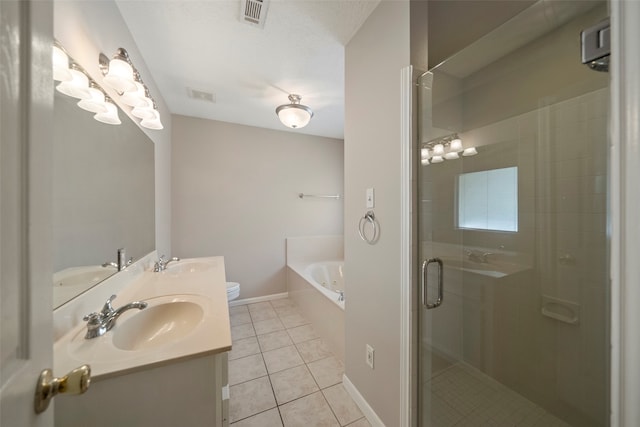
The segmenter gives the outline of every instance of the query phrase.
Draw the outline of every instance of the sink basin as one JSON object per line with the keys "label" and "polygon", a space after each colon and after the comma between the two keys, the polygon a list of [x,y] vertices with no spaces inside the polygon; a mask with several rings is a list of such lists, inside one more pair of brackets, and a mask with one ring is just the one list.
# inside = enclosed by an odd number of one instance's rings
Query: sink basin
{"label": "sink basin", "polygon": [[113,345],[121,350],[132,351],[153,349],[171,343],[179,341],[196,328],[202,321],[204,314],[202,307],[194,302],[181,300],[162,303],[157,305],[151,305],[145,309],[138,311],[126,319],[120,319],[113,330]]}
{"label": "sink basin", "polygon": [[209,262],[197,260],[181,260],[170,264],[166,267],[166,271],[173,273],[191,273],[202,272],[210,270],[215,267],[215,264]]}

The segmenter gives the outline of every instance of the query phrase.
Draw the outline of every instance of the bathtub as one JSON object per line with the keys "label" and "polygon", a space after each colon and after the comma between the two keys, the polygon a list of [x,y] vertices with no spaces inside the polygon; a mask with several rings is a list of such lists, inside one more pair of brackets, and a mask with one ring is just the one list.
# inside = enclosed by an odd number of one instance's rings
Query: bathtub
{"label": "bathtub", "polygon": [[340,297],[340,293],[345,291],[344,280],[342,275],[343,261],[333,261],[304,262],[290,263],[287,267],[287,289],[290,299],[294,301],[303,315],[310,321],[315,331],[334,355],[344,363],[344,317],[345,301]]}

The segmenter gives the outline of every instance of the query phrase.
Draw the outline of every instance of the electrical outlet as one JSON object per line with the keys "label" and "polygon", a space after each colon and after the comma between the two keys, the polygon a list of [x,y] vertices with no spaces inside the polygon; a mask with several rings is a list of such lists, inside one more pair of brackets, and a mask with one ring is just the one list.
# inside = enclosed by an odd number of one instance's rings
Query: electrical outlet
{"label": "electrical outlet", "polygon": [[368,366],[372,369],[374,369],[374,350],[371,346],[367,344],[366,347],[366,362]]}

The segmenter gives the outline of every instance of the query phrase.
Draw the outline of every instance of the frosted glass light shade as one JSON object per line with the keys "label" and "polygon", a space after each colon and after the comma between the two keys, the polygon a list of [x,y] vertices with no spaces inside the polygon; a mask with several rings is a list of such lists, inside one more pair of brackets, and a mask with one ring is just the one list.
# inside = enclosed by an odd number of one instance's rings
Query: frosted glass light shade
{"label": "frosted glass light shade", "polygon": [[309,123],[312,116],[307,110],[303,109],[295,105],[283,109],[278,112],[278,116],[281,122],[287,127],[295,129],[305,127]]}
{"label": "frosted glass light shade", "polygon": [[462,154],[464,156],[472,156],[477,154],[477,151],[475,147],[472,147],[465,149]]}
{"label": "frosted glass light shade", "polygon": [[91,94],[89,90],[89,81],[87,76],[81,71],[74,69],[69,69],[72,79],[68,81],[64,81],[56,86],[56,90],[66,95],[76,98],[83,99],[87,99],[91,97]]}
{"label": "frosted glass light shade", "polygon": [[276,108],[276,113],[283,124],[290,128],[296,129],[305,127],[313,116],[313,112],[309,107],[300,104],[301,98],[299,95],[291,94],[288,97],[291,103],[282,105]]}
{"label": "frosted glass light shade", "polygon": [[89,87],[88,89],[90,93],[90,98],[80,100],[77,104],[79,107],[87,111],[95,113],[104,113],[108,112],[108,107],[106,106],[104,93],[100,90],[94,87]]}
{"label": "frosted glass light shade", "polygon": [[445,154],[444,157],[445,159],[450,160],[459,159],[459,156],[457,152],[452,151]]}
{"label": "frosted glass light shade", "polygon": [[140,125],[146,128],[156,130],[162,130],[163,126],[160,120],[160,115],[158,111],[157,110],[153,110],[154,114],[154,117],[150,119],[145,119],[141,120]]}
{"label": "frosted glass light shade", "polygon": [[430,156],[430,150],[427,148],[422,148],[421,151],[421,158],[424,159],[428,159]]}
{"label": "frosted glass light shade", "polygon": [[52,56],[53,76],[54,80],[59,81],[67,81],[72,80],[72,76],[69,69],[69,60],[67,54],[63,50],[56,46],[52,46]]}
{"label": "frosted glass light shade", "polygon": [[444,148],[443,144],[435,144],[433,148],[433,154],[436,156],[442,156],[444,153]]}
{"label": "frosted glass light shade", "polygon": [[105,104],[107,111],[102,113],[98,113],[94,115],[94,119],[103,123],[115,125],[122,124],[119,118],[118,111],[117,107],[111,101],[106,101]]}
{"label": "frosted glass light shade", "polygon": [[450,141],[450,151],[455,152],[459,152],[463,150],[462,146],[462,142],[461,139],[457,138],[454,139]]}
{"label": "frosted glass light shade", "polygon": [[146,105],[145,96],[146,98],[145,90],[144,86],[140,82],[135,82],[136,89],[131,91],[126,92],[120,97],[120,101],[129,106],[133,107],[137,107],[139,106],[143,107]]}
{"label": "frosted glass light shade", "polygon": [[431,163],[440,163],[444,161],[444,158],[441,156],[433,156],[431,159]]}
{"label": "frosted glass light shade", "polygon": [[145,97],[142,102],[131,111],[131,114],[135,117],[145,120],[151,120],[155,118],[155,111],[153,107],[153,101],[150,99]]}
{"label": "frosted glass light shade", "polygon": [[132,66],[124,60],[115,58],[109,61],[109,69],[104,78],[104,82],[110,87],[121,93],[136,90]]}
{"label": "frosted glass light shade", "polygon": [[423,157],[421,160],[421,164],[424,165],[429,165],[430,163],[428,157]]}

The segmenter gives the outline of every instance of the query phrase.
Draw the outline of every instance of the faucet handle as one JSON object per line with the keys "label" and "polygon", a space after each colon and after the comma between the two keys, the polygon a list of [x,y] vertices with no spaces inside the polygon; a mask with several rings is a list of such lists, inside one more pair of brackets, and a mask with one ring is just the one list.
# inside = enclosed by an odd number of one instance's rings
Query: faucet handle
{"label": "faucet handle", "polygon": [[90,326],[98,325],[102,322],[103,318],[104,317],[102,313],[93,312],[89,314],[88,314],[83,317],[83,321],[87,321]]}
{"label": "faucet handle", "polygon": [[111,303],[116,297],[115,293],[109,297],[106,301],[101,311],[101,313],[103,316],[113,312],[114,311],[113,307]]}

